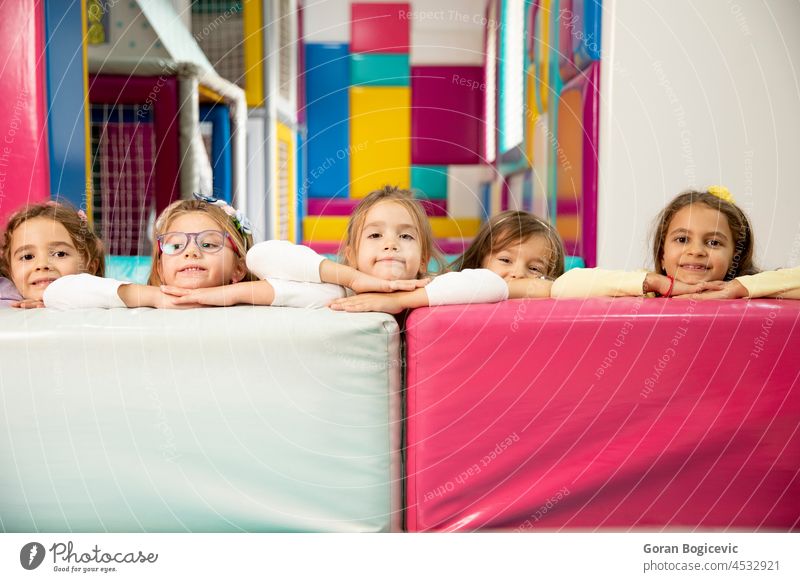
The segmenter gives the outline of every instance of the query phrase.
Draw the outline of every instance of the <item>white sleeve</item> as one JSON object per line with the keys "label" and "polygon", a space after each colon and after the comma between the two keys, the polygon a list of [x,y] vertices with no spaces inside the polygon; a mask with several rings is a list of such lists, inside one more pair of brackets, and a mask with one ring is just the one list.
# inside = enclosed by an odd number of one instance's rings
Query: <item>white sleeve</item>
{"label": "white sleeve", "polygon": [[424,288],[428,297],[429,306],[459,304],[492,303],[508,299],[509,289],[505,281],[497,274],[487,269],[466,269],[461,271],[448,273],[438,276]]}
{"label": "white sleeve", "polygon": [[297,245],[288,241],[272,240],[256,244],[249,250],[246,256],[246,262],[248,269],[260,279],[273,278],[316,283],[321,283],[319,271],[320,265],[325,258],[320,255],[310,248],[302,245]]}
{"label": "white sleeve", "polygon": [[112,279],[108,279],[87,274],[61,276],[53,282],[44,290],[43,299],[45,306],[60,309],[103,308],[125,308],[126,306],[118,294],[118,288],[127,283]]}
{"label": "white sleeve", "polygon": [[789,299],[796,299],[800,298],[800,266],[795,268],[783,269],[772,271],[767,271],[753,275],[739,277],[735,279],[741,283],[747,291],[750,298],[778,296]]}
{"label": "white sleeve", "polygon": [[334,300],[345,296],[345,288],[334,284],[290,281],[282,279],[267,278],[266,281],[273,287],[274,295],[272,306],[294,307],[301,308],[319,308],[326,307]]}
{"label": "white sleeve", "polygon": [[632,296],[642,296],[644,283],[647,271],[618,271],[594,268],[585,269],[577,268],[566,272],[555,281],[551,289],[551,297],[570,298]]}

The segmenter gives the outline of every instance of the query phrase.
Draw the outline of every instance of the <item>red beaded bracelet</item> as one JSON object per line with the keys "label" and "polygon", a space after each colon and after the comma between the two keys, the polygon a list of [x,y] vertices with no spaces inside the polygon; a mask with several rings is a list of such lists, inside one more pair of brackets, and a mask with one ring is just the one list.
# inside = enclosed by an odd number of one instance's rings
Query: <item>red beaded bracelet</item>
{"label": "red beaded bracelet", "polygon": [[668,298],[671,297],[672,292],[674,285],[674,279],[672,276],[666,275],[670,282],[670,284],[667,292],[664,296]]}

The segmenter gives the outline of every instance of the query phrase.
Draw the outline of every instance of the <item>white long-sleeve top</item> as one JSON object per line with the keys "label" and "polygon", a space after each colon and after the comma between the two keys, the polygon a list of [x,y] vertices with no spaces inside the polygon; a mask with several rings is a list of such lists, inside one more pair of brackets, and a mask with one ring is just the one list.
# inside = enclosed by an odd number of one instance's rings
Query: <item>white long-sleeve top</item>
{"label": "white long-sleeve top", "polygon": [[[325,285],[342,289],[335,285],[320,283],[320,264],[326,259],[308,247],[297,245],[287,241],[265,241],[255,245],[248,251],[246,259],[248,269],[260,278],[266,277],[299,281],[314,285]],[[508,298],[509,293],[508,286],[500,276],[487,269],[470,269],[462,271],[444,274],[437,277],[425,287],[430,306],[469,303],[487,303],[503,301]]]}
{"label": "white long-sleeve top", "polygon": [[[63,276],[49,285],[44,293],[43,299],[45,306],[63,310],[87,308],[126,308],[125,304],[119,296],[118,291],[119,287],[129,283],[85,274]],[[337,298],[344,296],[343,289],[335,285],[313,284],[269,278],[266,280],[274,290],[273,306],[316,308],[324,307]]]}
{"label": "white long-sleeve top", "polygon": [[[622,271],[593,268],[591,269],[573,269],[565,273],[554,282],[551,291],[551,297],[570,298],[581,298],[603,296],[609,297],[622,296],[639,296],[643,294],[643,286],[647,271]],[[749,298],[768,297],[781,297],[789,299],[800,299],[800,266],[796,268],[762,272],[754,275],[735,278],[747,289]]]}
{"label": "white long-sleeve top", "polygon": [[63,276],[50,283],[43,293],[43,301],[46,307],[65,310],[70,309],[95,308],[125,308],[126,306],[118,294],[119,287],[127,283],[121,281],[99,277],[87,274],[76,274]]}

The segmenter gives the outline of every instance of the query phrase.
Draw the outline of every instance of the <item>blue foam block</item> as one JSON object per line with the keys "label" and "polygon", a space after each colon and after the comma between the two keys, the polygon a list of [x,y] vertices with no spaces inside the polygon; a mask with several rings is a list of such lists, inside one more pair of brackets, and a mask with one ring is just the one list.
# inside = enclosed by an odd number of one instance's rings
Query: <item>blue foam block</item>
{"label": "blue foam block", "polygon": [[348,44],[312,43],[306,46],[307,139],[306,144],[307,158],[305,178],[301,183],[301,190],[307,197],[347,197],[349,193],[348,187],[350,179],[349,172],[350,133],[349,128],[349,94],[350,78]]}

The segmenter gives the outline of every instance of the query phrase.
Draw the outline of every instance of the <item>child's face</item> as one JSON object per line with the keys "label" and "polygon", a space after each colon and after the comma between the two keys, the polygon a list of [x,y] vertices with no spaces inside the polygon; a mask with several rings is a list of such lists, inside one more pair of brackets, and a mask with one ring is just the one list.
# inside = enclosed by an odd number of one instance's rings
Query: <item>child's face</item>
{"label": "child's face", "polygon": [[494,272],[506,280],[522,278],[540,278],[547,275],[552,253],[549,242],[545,237],[534,235],[523,241],[518,242],[488,255],[484,258],[481,266]]}
{"label": "child's face", "polygon": [[421,265],[421,234],[418,230],[411,215],[407,209],[398,203],[386,201],[376,204],[367,213],[358,240],[356,267],[359,271],[387,280],[415,279],[419,276]]}
{"label": "child's face", "polygon": [[37,217],[25,221],[13,232],[11,240],[10,268],[12,281],[24,299],[41,300],[46,287],[58,278],[67,275],[84,272],[84,260],[76,248],[67,230],[61,223],[45,217]]}
{"label": "child's face", "polygon": [[[237,282],[243,278],[246,271],[243,259],[237,256],[229,239],[225,238],[224,247],[217,252],[202,252],[198,246],[196,239],[190,240],[182,251],[174,255],[161,253],[158,265],[159,273],[163,283],[188,289],[214,287]],[[205,213],[193,212],[178,216],[167,226],[166,232],[198,233],[206,230],[222,231],[221,227]]]}
{"label": "child's face", "polygon": [[682,282],[691,284],[700,282],[723,280],[731,264],[735,246],[735,242],[727,219],[724,214],[703,204],[692,204],[676,212],[668,226],[663,248],[662,267],[666,274]]}

